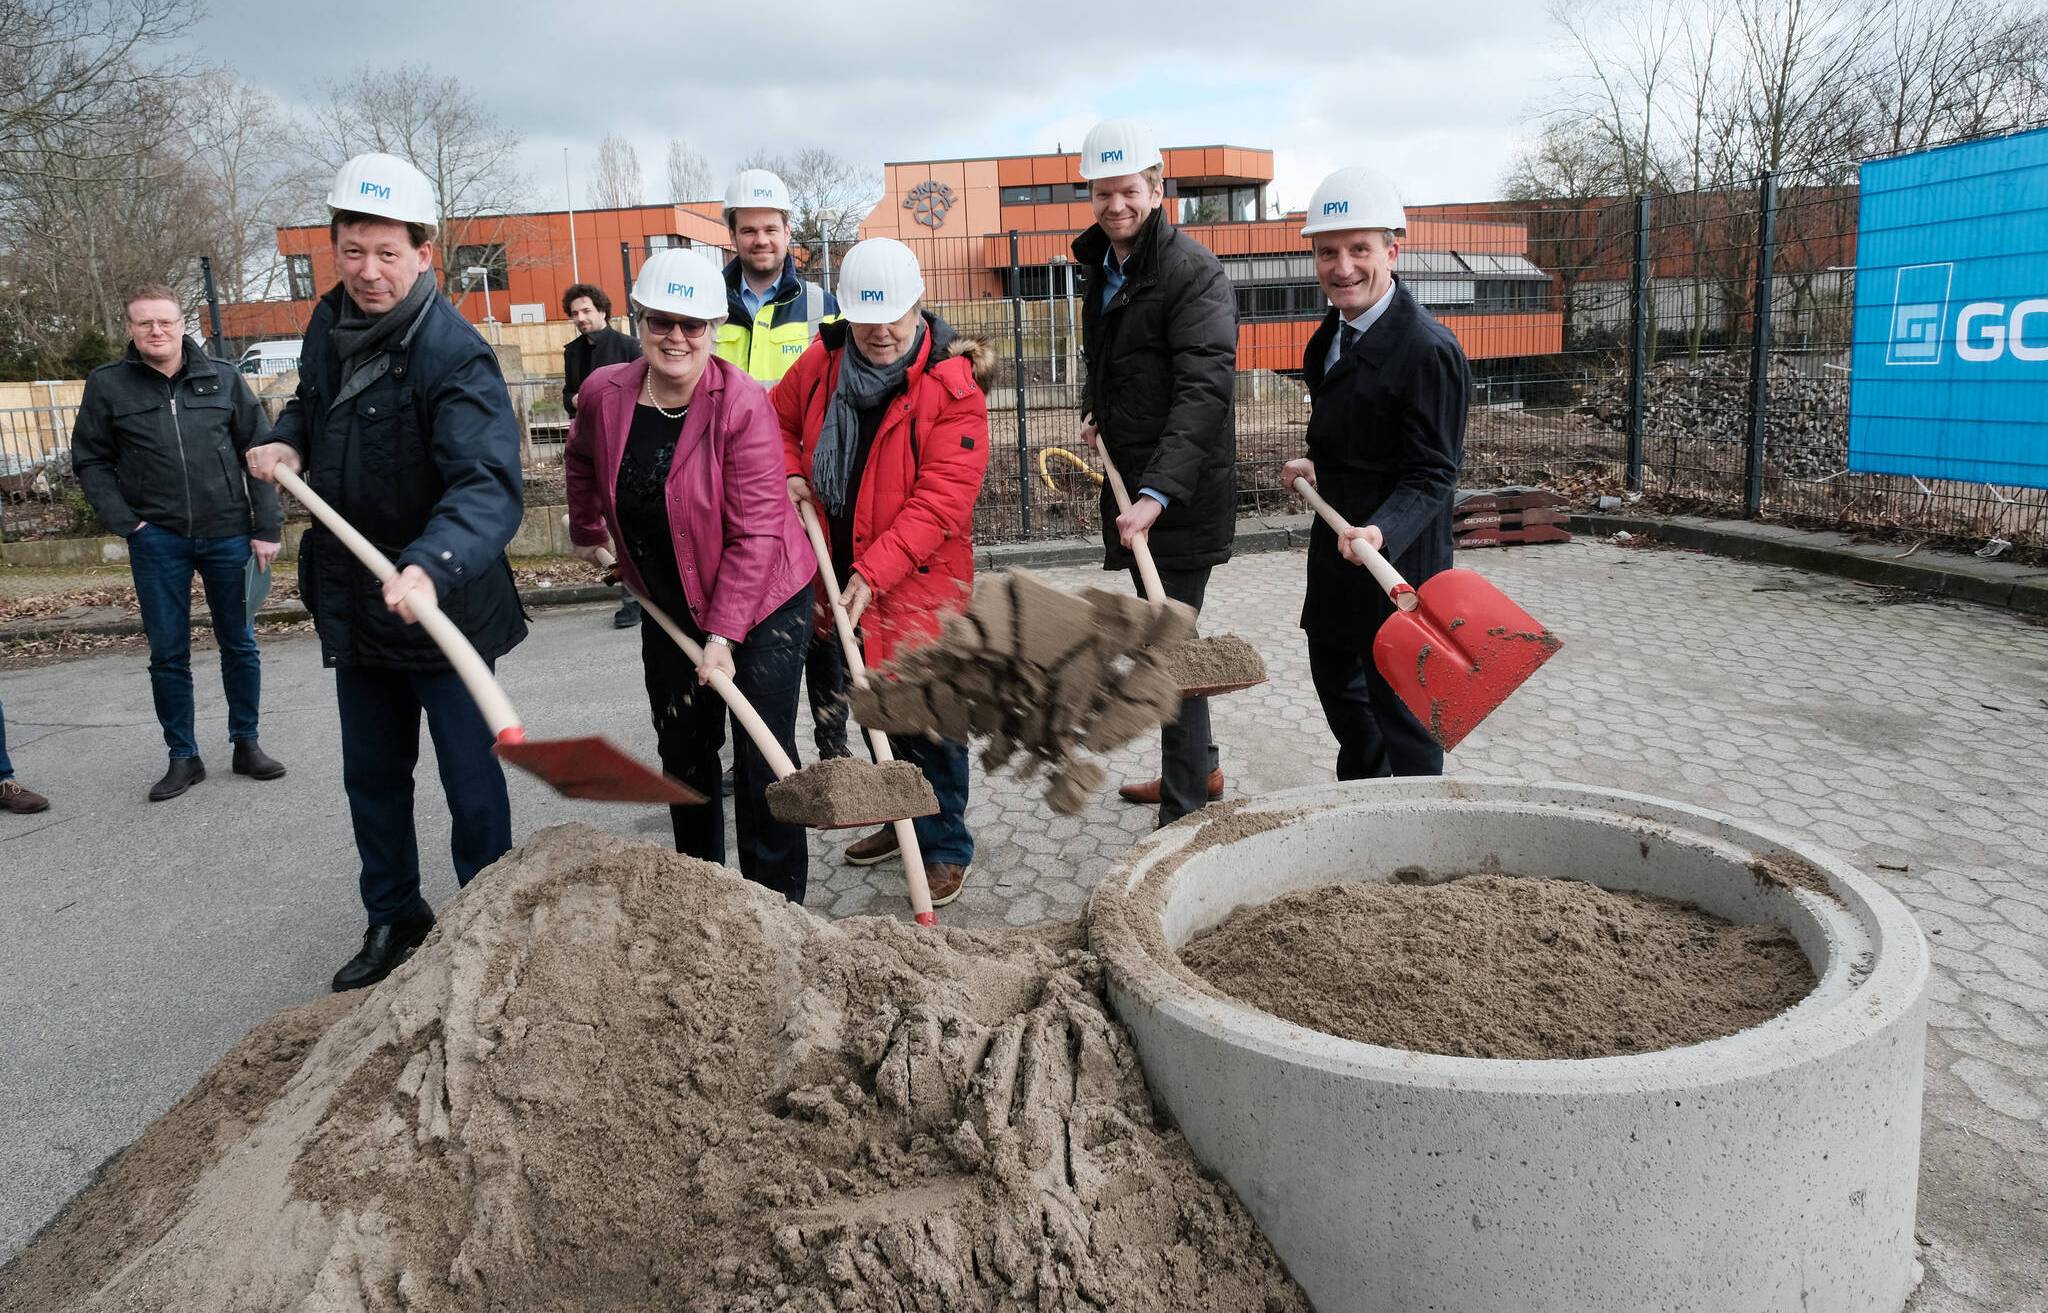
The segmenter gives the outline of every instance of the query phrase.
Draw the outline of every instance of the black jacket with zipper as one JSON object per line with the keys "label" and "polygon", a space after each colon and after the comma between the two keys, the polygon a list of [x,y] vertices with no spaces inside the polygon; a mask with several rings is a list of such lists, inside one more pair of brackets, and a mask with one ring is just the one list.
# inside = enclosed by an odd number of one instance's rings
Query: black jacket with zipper
{"label": "black jacket with zipper", "polygon": [[594,370],[610,365],[629,362],[640,358],[642,354],[641,344],[636,338],[606,325],[593,339],[578,333],[564,348],[564,386],[562,396],[566,414],[573,419],[576,409],[576,397],[583,383]]}
{"label": "black jacket with zipper", "polygon": [[262,442],[269,423],[259,401],[231,364],[208,356],[197,341],[187,337],[180,371],[168,378],[143,360],[132,343],[121,358],[95,369],[88,378],[73,432],[71,462],[96,516],[111,533],[127,538],[144,521],[194,539],[248,535],[270,542],[280,541],[281,515],[276,487],[246,478],[243,455],[251,445]]}
{"label": "black jacket with zipper", "polygon": [[[1383,554],[1414,587],[1453,564],[1452,510],[1466,429],[1471,383],[1467,359],[1453,334],[1427,313],[1397,281],[1391,303],[1352,349],[1325,371],[1331,338],[1340,330],[1337,312],[1331,309],[1305,349],[1304,374],[1312,400],[1306,452],[1315,465],[1317,491],[1353,526],[1377,525],[1384,537]],[[1318,518],[1312,524],[1301,627],[1316,638],[1365,650],[1395,607],[1366,570],[1339,555],[1335,533]]]}
{"label": "black jacket with zipper", "polygon": [[[1083,340],[1087,366],[1082,413],[1095,415],[1098,432],[1133,498],[1149,486],[1169,499],[1149,535],[1150,548],[1163,569],[1211,567],[1229,559],[1235,530],[1235,442],[1233,396],[1236,367],[1237,323],[1235,292],[1217,256],[1166,221],[1162,207],[1147,218],[1124,265],[1126,282],[1107,307],[1102,306],[1103,260],[1111,245],[1099,224],[1090,228],[1071,244],[1084,281]],[[1116,503],[1105,481],[1101,504],[1107,569],[1128,569],[1134,561],[1115,535]]]}
{"label": "black jacket with zipper", "polygon": [[[317,305],[304,338],[299,387],[269,437],[298,451],[307,483],[399,567],[418,565],[433,581],[439,606],[487,661],[503,655],[527,635],[525,617],[504,550],[522,523],[521,433],[495,354],[443,296],[431,296],[413,322],[348,377],[331,335],[344,306],[344,289],[338,284]],[[380,583],[338,539],[316,521],[300,541],[300,592],[315,621],[325,664],[439,672],[450,666],[425,631],[386,609]]]}

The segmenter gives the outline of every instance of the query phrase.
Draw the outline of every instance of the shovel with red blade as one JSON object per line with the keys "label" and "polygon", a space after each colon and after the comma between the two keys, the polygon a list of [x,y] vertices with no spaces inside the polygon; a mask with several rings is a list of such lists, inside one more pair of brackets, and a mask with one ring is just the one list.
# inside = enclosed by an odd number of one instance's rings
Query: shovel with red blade
{"label": "shovel with red blade", "polygon": [[[418,589],[404,603],[447,658],[476,702],[495,738],[493,753],[539,777],[565,796],[597,800],[688,805],[705,801],[702,795],[670,777],[635,760],[605,738],[593,736],[551,740],[528,740],[520,721],[490,669],[454,623]],[[398,571],[387,557],[287,467],[275,467],[276,481],[309,509],[380,581],[389,581]]]}
{"label": "shovel with red blade", "polygon": [[[1384,556],[1360,540],[1352,549],[1363,554],[1365,566],[1399,609],[1380,628],[1374,642],[1374,664],[1442,748],[1451,750],[1562,646],[1560,640],[1482,576],[1468,569],[1445,569],[1424,582],[1419,591],[1407,583]],[[1338,535],[1340,546],[1351,526],[1301,477],[1292,486]]]}

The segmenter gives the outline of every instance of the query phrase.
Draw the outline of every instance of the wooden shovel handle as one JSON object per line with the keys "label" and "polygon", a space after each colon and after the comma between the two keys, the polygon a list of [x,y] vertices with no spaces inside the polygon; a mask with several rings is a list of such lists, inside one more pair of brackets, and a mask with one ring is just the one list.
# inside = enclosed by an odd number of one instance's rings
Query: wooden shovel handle
{"label": "wooden shovel handle", "polygon": [[[439,647],[472,696],[497,740],[507,743],[524,742],[524,732],[519,719],[493,673],[456,625],[443,614],[436,601],[416,589],[404,599],[420,626]],[[275,480],[295,497],[383,583],[399,574],[390,560],[288,467],[281,464],[274,467]]]}
{"label": "wooden shovel handle", "polygon": [[[1163,605],[1167,599],[1152,556],[1149,550],[1148,534],[1140,533],[1134,536],[1131,546],[1148,599],[1156,605]],[[1109,483],[1120,512],[1125,514],[1131,509],[1132,503],[1122,478],[1109,456],[1105,446],[1098,441],[1097,452],[1103,463],[1105,477]]]}
{"label": "wooden shovel handle", "polygon": [[[721,671],[711,671],[707,681],[720,696],[747,733],[778,780],[787,779],[797,768],[749,701],[728,676]],[[695,642],[664,612],[638,590],[626,585],[647,613],[679,647],[694,666],[703,667],[704,649]],[[610,552],[601,549],[597,552],[599,565],[609,568],[616,563]]]}
{"label": "wooden shovel handle", "polygon": [[[1364,554],[1363,564],[1398,608],[1404,611],[1414,611],[1419,604],[1419,598],[1414,590],[1380,552],[1361,540],[1353,540],[1355,550]],[[1338,536],[1341,555],[1345,534],[1353,527],[1320,496],[1306,479],[1297,477],[1292,487],[1313,508]]]}
{"label": "wooden shovel handle", "polygon": [[[851,619],[843,606],[829,548],[811,502],[797,501],[798,513],[814,552],[835,625],[848,664],[850,677],[857,688],[868,688],[868,674]],[[900,819],[892,822],[905,872],[909,898],[917,924],[934,928],[938,921],[932,906],[920,848],[911,819]],[[886,763],[895,760],[887,735],[880,730],[869,728],[867,732],[877,762]]]}

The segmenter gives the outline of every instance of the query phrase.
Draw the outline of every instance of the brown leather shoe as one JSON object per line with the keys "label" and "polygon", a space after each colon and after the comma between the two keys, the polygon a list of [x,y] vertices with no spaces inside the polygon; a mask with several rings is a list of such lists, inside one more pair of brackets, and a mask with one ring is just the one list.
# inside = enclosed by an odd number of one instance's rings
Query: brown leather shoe
{"label": "brown leather shoe", "polygon": [[[1158,777],[1145,782],[1120,786],[1117,793],[1124,801],[1146,805],[1157,805],[1161,798],[1162,782]],[[1208,799],[1213,802],[1221,797],[1225,786],[1224,776],[1219,767],[1210,773],[1208,781]]]}
{"label": "brown leather shoe", "polygon": [[47,810],[50,805],[48,799],[21,786],[14,779],[0,780],[0,810],[15,814],[32,814]]}
{"label": "brown leather shoe", "polygon": [[965,867],[950,863],[928,863],[926,867],[926,876],[932,904],[935,908],[949,904],[959,897],[966,879],[972,870],[971,864]]}
{"label": "brown leather shoe", "polygon": [[859,866],[874,865],[899,855],[899,847],[893,825],[887,825],[851,844],[845,851],[845,859],[851,864]]}

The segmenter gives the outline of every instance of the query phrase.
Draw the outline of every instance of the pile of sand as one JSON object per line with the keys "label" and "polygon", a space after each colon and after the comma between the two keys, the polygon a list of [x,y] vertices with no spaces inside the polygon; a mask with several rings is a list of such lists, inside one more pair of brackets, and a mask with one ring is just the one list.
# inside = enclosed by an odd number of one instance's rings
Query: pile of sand
{"label": "pile of sand", "polygon": [[1734,925],[1688,903],[1576,881],[1490,874],[1429,878],[1405,872],[1393,882],[1340,883],[1308,889],[1238,911],[1181,950],[1184,965],[1226,993],[1281,1018],[1333,1035],[1417,1052],[1489,1058],[1585,1058],[1659,1050],[1733,1034],[1784,1012],[1812,990],[1816,976],[1795,939],[1780,926]]}
{"label": "pile of sand", "polygon": [[1158,1127],[1127,1037],[1103,1010],[1097,966],[1074,927],[1043,933],[934,932],[871,917],[831,924],[717,868],[571,825],[536,836],[462,893],[416,958],[380,987],[283,1013],[253,1033],[0,1274],[0,1310],[470,1310],[673,1309],[763,1313],[886,1310],[1305,1310],[1308,1305],[1227,1187],[1203,1176],[1178,1134]]}
{"label": "pile of sand", "polygon": [[948,617],[938,641],[907,651],[880,670],[868,689],[853,692],[852,707],[861,724],[894,733],[929,733],[961,743],[984,738],[983,766],[994,771],[1015,760],[1020,779],[1046,769],[1048,803],[1063,815],[1078,812],[1104,779],[1101,765],[1078,756],[1082,749],[1105,753],[1172,719],[1179,710],[1180,683],[1161,654],[1193,634],[1194,612],[1178,602],[1155,607],[1141,598],[1092,588],[1077,595],[1051,588],[1024,570],[980,576],[966,611]]}

